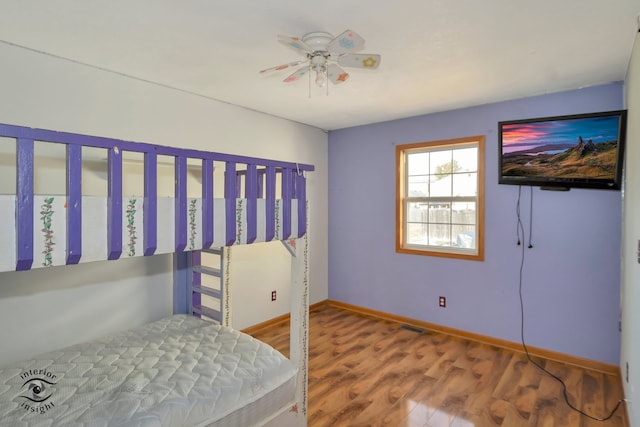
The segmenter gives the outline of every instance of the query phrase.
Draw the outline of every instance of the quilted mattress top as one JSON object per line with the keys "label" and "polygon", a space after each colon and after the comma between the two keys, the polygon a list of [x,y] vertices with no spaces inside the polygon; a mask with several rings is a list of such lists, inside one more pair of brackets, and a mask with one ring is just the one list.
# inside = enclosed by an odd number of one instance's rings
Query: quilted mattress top
{"label": "quilted mattress top", "polygon": [[237,331],[190,316],[176,315],[131,330],[43,355],[0,370],[0,425],[17,426],[197,426],[218,420],[248,403],[253,402],[292,378],[296,372],[291,362],[270,346]]}

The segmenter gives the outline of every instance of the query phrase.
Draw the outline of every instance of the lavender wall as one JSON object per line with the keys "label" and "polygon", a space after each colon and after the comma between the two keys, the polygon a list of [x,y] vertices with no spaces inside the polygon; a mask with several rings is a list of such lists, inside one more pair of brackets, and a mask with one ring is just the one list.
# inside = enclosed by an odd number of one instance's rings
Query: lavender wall
{"label": "lavender wall", "polygon": [[[504,120],[621,109],[623,84],[615,83],[595,87],[334,131],[329,134],[329,293],[330,299],[515,342],[520,342],[520,309],[518,295],[518,278],[522,247],[516,245],[516,207],[518,187],[497,184],[497,121]],[[525,338],[528,345],[617,365],[620,351],[619,315],[621,210],[621,193],[617,191],[574,189],[568,192],[551,192],[533,188],[533,249],[525,249],[524,281],[525,317]],[[485,261],[479,262],[395,253],[395,144],[446,139],[482,134],[486,136],[485,213]],[[525,225],[529,223],[529,187],[524,187],[521,211]],[[447,296],[447,308],[438,308],[439,295]]]}

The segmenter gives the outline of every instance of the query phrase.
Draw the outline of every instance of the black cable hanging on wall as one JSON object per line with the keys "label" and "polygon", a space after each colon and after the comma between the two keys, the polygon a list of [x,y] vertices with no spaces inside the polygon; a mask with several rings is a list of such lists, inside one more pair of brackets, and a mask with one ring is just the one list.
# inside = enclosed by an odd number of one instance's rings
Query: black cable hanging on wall
{"label": "black cable hanging on wall", "polygon": [[[518,197],[516,207],[516,212],[518,220],[516,227],[517,231],[517,246],[521,245],[520,234],[521,224],[520,217],[521,219],[520,206],[522,186],[518,186]],[[533,248],[532,241],[533,207],[533,189],[534,188],[530,187],[530,205],[529,238],[529,244],[526,246],[530,249]],[[524,241],[524,227],[522,227],[522,237]]]}
{"label": "black cable hanging on wall", "polygon": [[528,247],[529,249],[533,248],[532,241],[533,218],[533,187],[530,187],[530,206],[529,227],[529,242]]}
{"label": "black cable hanging on wall", "polygon": [[[545,367],[534,361],[530,354],[524,338],[524,325],[525,317],[524,312],[523,283],[523,273],[525,257],[525,249],[524,244],[521,245],[520,236],[521,232],[524,241],[525,231],[520,212],[521,190],[521,185],[518,188],[518,197],[516,206],[517,224],[517,235],[518,237],[517,244],[522,246],[521,253],[521,259],[519,273],[519,295],[521,320],[520,324],[521,340],[525,354],[529,362],[561,384],[563,392],[564,399],[568,407],[572,410],[594,421],[606,421],[612,418],[623,402],[627,401],[621,398],[610,413],[605,418],[599,418],[586,413],[572,404],[569,399],[567,387],[565,383],[562,379],[546,369]],[[531,194],[530,200],[529,242],[528,247],[530,250],[533,246],[531,242],[532,236],[533,200],[533,187],[530,187]]]}

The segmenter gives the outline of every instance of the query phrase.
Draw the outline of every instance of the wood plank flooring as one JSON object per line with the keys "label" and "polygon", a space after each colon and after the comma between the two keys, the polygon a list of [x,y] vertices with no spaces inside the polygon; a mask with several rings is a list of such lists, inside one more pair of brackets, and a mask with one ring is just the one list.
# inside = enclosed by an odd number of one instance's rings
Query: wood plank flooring
{"label": "wood plank flooring", "polygon": [[[313,427],[338,426],[523,427],[627,427],[622,406],[609,421],[600,422],[591,420],[571,410],[564,401],[560,384],[528,361],[524,354],[429,331],[422,333],[402,328],[400,324],[363,315],[327,305],[311,312],[310,316],[309,387],[308,426]],[[619,377],[554,362],[535,360],[566,382],[570,399],[575,406],[595,417],[606,417],[622,396]],[[252,334],[257,338],[270,344],[288,356],[289,352],[289,327],[287,321]]]}

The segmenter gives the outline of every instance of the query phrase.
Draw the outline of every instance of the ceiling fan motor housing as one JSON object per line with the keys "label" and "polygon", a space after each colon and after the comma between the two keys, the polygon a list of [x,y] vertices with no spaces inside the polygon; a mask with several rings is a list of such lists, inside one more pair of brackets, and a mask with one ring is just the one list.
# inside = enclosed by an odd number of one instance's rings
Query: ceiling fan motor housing
{"label": "ceiling fan motor housing", "polygon": [[327,61],[330,56],[328,49],[329,44],[333,38],[331,34],[324,32],[312,32],[303,36],[302,40],[313,52],[308,54],[310,61],[310,68],[318,73],[325,73],[327,68]]}
{"label": "ceiling fan motor housing", "polygon": [[313,32],[306,34],[302,37],[302,41],[308,46],[312,49],[313,53],[319,52],[323,52],[329,55],[327,48],[329,44],[333,39],[334,37],[330,34],[326,32]]}
{"label": "ceiling fan motor housing", "polygon": [[312,54],[310,54],[310,67],[315,71],[319,72],[323,72],[326,70],[327,62],[327,57],[321,52],[315,52]]}

